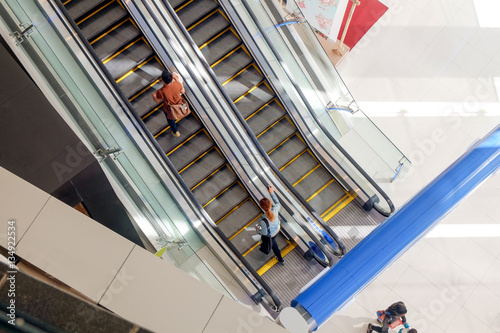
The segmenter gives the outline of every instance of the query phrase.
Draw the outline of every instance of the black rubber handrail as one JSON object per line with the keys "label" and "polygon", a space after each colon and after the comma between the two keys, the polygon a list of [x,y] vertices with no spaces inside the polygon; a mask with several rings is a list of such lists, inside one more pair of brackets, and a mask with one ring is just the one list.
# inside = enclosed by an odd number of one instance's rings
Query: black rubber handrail
{"label": "black rubber handrail", "polygon": [[[389,213],[379,207],[375,204],[374,206],[377,211],[384,216],[389,216],[394,212],[395,208],[392,201],[384,191],[380,187],[361,167],[343,148],[324,126],[319,119],[302,91],[294,80],[288,69],[283,65],[283,70],[299,95],[303,101],[310,114],[311,114],[317,124],[335,146],[363,176],[382,196],[388,204],[390,209]],[[277,51],[266,32],[263,28],[246,0],[241,0],[245,8],[262,36],[278,61],[280,63],[285,63]],[[222,2],[227,3],[225,0],[219,0]]]}
{"label": "black rubber handrail", "polygon": [[220,82],[218,80],[215,74],[203,55],[192,39],[189,33],[184,26],[167,0],[162,0],[163,4],[177,24],[184,35],[185,39],[191,44],[191,47],[196,54],[215,84],[216,84],[227,103],[231,108],[234,114],[238,119],[240,123],[248,134],[254,145],[278,178],[283,182],[287,188],[314,217],[338,245],[340,252],[332,248],[334,254],[340,257],[344,255],[346,251],[344,244],[330,226],[326,224],[319,214],[314,209],[298,192],[286,178],[282,174],[267,154],[240,113]]}
{"label": "black rubber handrail", "polygon": [[[102,63],[93,49],[65,8],[60,0],[52,0],[56,2],[58,8],[66,18],[71,27],[77,34],[81,42],[85,45],[86,49],[81,49],[90,53],[98,67],[106,75],[105,81],[112,86],[114,90],[119,96],[121,100],[117,99],[117,102],[125,104],[129,112],[125,112],[130,119],[130,114],[140,127],[142,131],[148,138],[162,158],[162,162],[166,164],[172,173],[176,178],[176,180],[197,210],[201,215],[200,219],[204,221],[203,225],[210,224],[212,228],[206,228],[210,234],[213,229],[225,244],[240,261],[245,268],[260,285],[272,299],[277,310],[282,304],[274,292],[252,267],[248,263],[244,257],[239,252],[236,248],[213,222],[206,212],[196,199],[191,191],[157,142],[154,137],[147,128],[140,117],[136,113],[131,111],[133,108],[129,101],[123,94],[114,80],[110,79],[112,77],[107,69]],[[240,265],[217,239],[213,234],[213,238],[239,268]],[[249,276],[248,279],[257,290],[261,289]],[[247,275],[243,269],[242,272]],[[62,21],[66,24],[66,20]],[[80,43],[76,43],[81,47]],[[191,223],[190,219],[187,220]],[[195,231],[196,229],[193,225]]]}

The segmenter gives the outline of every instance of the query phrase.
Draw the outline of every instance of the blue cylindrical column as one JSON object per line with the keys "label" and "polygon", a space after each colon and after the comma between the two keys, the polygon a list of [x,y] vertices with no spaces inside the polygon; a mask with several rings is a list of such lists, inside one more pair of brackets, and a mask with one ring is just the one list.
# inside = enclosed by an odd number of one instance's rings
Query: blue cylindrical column
{"label": "blue cylindrical column", "polygon": [[325,322],[337,311],[363,289],[396,259],[408,249],[436,224],[448,212],[476,187],[500,167],[500,125],[479,143],[467,152],[393,215],[386,220],[349,252],[333,267],[324,275],[292,301],[292,306],[305,309],[319,326]]}

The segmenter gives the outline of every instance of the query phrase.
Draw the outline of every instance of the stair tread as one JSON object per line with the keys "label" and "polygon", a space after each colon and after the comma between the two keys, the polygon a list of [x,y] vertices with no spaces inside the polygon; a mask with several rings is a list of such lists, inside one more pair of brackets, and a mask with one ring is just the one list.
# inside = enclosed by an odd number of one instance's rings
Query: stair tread
{"label": "stair tread", "polygon": [[68,11],[70,15],[75,21],[82,17],[82,16],[106,1],[107,0],[73,0],[71,1],[65,5],[65,7]]}
{"label": "stair tread", "polygon": [[189,29],[189,32],[193,40],[198,47],[205,43],[220,32],[226,28],[231,25],[224,16],[220,12],[216,12],[208,18],[199,24],[194,27]]}
{"label": "stair tread", "polygon": [[206,15],[218,7],[218,5],[215,1],[211,0],[198,0],[190,3],[177,12],[179,18],[185,27],[188,27],[195,23],[201,19]]}
{"label": "stair tread", "polygon": [[79,25],[80,28],[85,37],[90,41],[94,38],[103,33],[109,28],[119,21],[127,16],[127,12],[117,3],[113,3],[92,16],[81,23]]}
{"label": "stair tread", "polygon": [[163,86],[163,83],[160,81],[150,88],[142,93],[130,102],[134,109],[141,118],[146,114],[156,107],[158,104],[154,102],[151,94],[155,92]]}
{"label": "stair tread", "polygon": [[246,198],[248,197],[248,193],[242,188],[240,184],[237,183],[232,186],[226,191],[220,195],[208,205],[205,208],[205,209],[215,222],[240,203]]}
{"label": "stair tread", "polygon": [[269,155],[270,158],[278,168],[282,167],[294,157],[299,153],[303,151],[307,147],[298,136],[294,135],[279,147],[270,154]]}
{"label": "stair tread", "polygon": [[104,36],[92,44],[92,46],[99,58],[102,60],[106,59],[117,52],[120,49],[129,43],[136,38],[141,35],[140,31],[135,27],[131,21],[127,21],[114,29],[110,31]]}
{"label": "stair tread", "polygon": [[296,130],[294,126],[285,118],[284,118],[276,124],[261,135],[258,139],[265,151],[268,152],[272,150],[275,147],[282,142],[288,137],[292,135]]}
{"label": "stair tread", "polygon": [[118,85],[126,97],[129,98],[136,94],[137,92],[141,91],[146,87],[156,80],[161,77],[161,74],[164,69],[164,67],[155,59],[150,60],[150,61],[134,71],[118,83]]}
{"label": "stair tread", "polygon": [[226,161],[224,157],[216,150],[211,150],[182,173],[182,176],[187,185],[191,188],[209,175],[214,170],[218,168],[223,165]]}
{"label": "stair tread", "polygon": [[137,67],[139,65],[152,55],[153,55],[153,50],[141,39],[117,55],[105,64],[106,67],[112,76],[115,80],[119,78],[123,75]]}
{"label": "stair tread", "polygon": [[193,190],[193,192],[196,198],[201,205],[204,205],[216,196],[217,194],[237,180],[237,178],[233,172],[226,166],[225,166]]}
{"label": "stair tread", "polygon": [[[242,73],[235,79],[228,82],[224,87],[232,100],[234,100],[246,93],[251,89],[261,82],[264,78],[260,72],[253,66],[250,66],[246,71]],[[264,103],[258,99],[254,102],[256,103],[255,108],[256,109]],[[268,101],[271,98],[267,98]]]}
{"label": "stair tread", "polygon": [[219,81],[222,83],[234,76],[237,73],[246,66],[254,60],[242,49],[240,48],[232,53],[212,68]]}
{"label": "stair tread", "polygon": [[254,134],[258,134],[260,133],[270,126],[285,114],[285,111],[274,101],[266,106],[246,121]]}
{"label": "stair tread", "polygon": [[180,147],[169,155],[170,159],[178,171],[180,170],[193,161],[209,149],[214,146],[214,142],[210,139],[204,131],[201,131],[187,141],[183,143]]}
{"label": "stair tread", "polygon": [[[270,100],[275,96],[273,92],[265,85],[261,84],[249,93],[236,102],[235,104],[243,117],[245,118],[254,112],[260,107],[266,103]],[[231,82],[227,83],[230,84]]]}

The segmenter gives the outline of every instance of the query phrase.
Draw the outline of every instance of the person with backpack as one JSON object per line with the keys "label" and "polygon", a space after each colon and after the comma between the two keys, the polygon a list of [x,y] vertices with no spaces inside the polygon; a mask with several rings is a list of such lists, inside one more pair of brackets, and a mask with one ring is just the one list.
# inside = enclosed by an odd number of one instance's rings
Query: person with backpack
{"label": "person with backpack", "polygon": [[274,192],[274,188],[268,184],[268,191],[271,197],[272,201],[267,198],[263,198],[259,201],[259,205],[265,212],[262,216],[260,226],[256,226],[256,229],[259,234],[265,236],[270,235],[272,244],[272,249],[277,259],[279,264],[284,265],[284,260],[282,257],[281,252],[276,241],[276,237],[280,231],[280,227],[279,212],[281,205],[278,198]]}
{"label": "person with backpack", "polygon": [[407,308],[403,302],[399,301],[391,305],[385,310],[377,311],[378,320],[382,325],[382,327],[373,325],[370,323],[367,328],[367,333],[371,333],[373,331],[383,333],[387,333],[389,330],[389,328],[394,328],[402,324],[407,326],[406,322],[406,318]]}

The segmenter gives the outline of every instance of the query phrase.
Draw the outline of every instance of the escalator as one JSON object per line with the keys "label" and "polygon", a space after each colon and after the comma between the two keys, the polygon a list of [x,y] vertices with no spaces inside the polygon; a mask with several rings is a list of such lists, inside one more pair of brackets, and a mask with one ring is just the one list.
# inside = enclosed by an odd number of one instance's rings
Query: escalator
{"label": "escalator", "polygon": [[325,168],[314,155],[281,104],[276,95],[220,6],[213,0],[170,0],[171,5],[219,80],[267,154],[287,180],[297,191],[320,215],[327,223],[337,213],[354,199]]}
{"label": "escalator", "polygon": [[[65,9],[95,52],[96,56],[104,65],[111,79],[115,81],[122,94],[129,100],[135,113],[140,117],[193,193],[196,198],[219,228],[252,267],[261,275],[270,269],[276,261],[262,254],[258,249],[258,244],[251,236],[256,233],[246,231],[260,220],[262,212],[255,200],[246,189],[206,129],[200,121],[195,110],[187,117],[177,122],[180,137],[173,137],[162,109],[162,104],[155,104],[151,94],[162,86],[161,77],[164,66],[120,1],[116,0],[70,0],[63,3]],[[284,257],[290,253],[300,257],[296,252],[297,244],[282,232],[276,239]]]}

